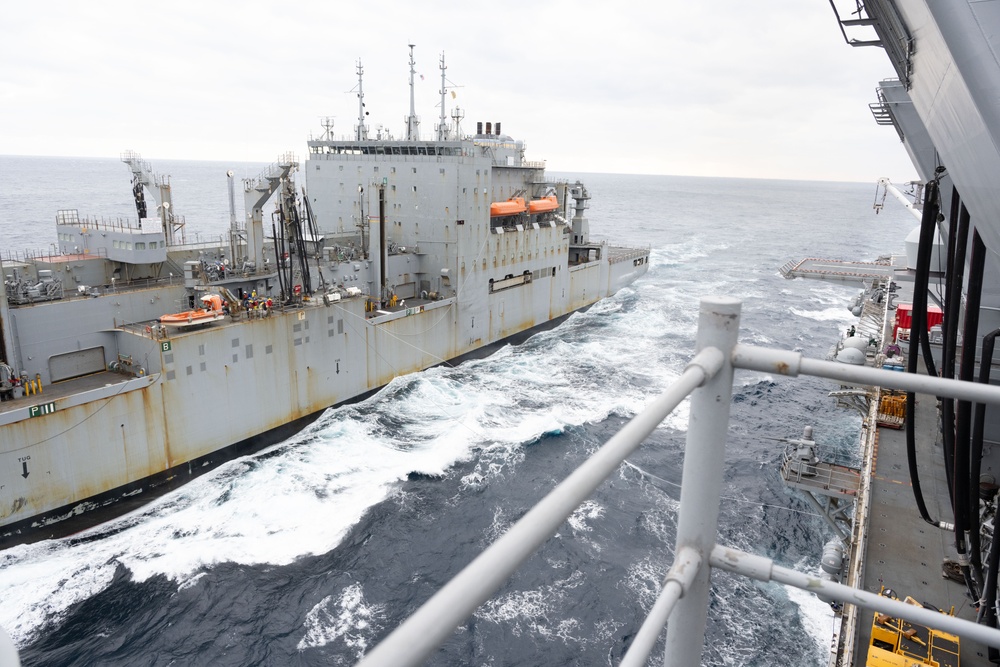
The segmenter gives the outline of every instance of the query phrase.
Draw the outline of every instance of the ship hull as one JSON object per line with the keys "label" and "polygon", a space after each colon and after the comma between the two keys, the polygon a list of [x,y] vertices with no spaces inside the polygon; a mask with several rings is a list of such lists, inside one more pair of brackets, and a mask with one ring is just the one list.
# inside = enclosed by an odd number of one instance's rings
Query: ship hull
{"label": "ship hull", "polygon": [[[0,441],[21,444],[0,453],[0,491],[5,502],[0,508],[0,548],[21,542],[67,535],[126,512],[227,461],[286,439],[317,419],[327,408],[364,399],[400,375],[490,354],[503,345],[521,342],[532,334],[555,326],[632,281],[647,268],[633,260],[574,267],[564,279],[542,280],[464,303],[447,299],[373,317],[365,313],[363,298],[278,312],[265,319],[240,321],[191,332],[168,332],[165,339],[146,332],[119,333],[118,349],[155,350],[158,358],[146,355],[149,376],[108,383],[98,389],[51,400],[52,412],[36,417],[9,415],[0,429]],[[419,336],[422,347],[409,344]]]}

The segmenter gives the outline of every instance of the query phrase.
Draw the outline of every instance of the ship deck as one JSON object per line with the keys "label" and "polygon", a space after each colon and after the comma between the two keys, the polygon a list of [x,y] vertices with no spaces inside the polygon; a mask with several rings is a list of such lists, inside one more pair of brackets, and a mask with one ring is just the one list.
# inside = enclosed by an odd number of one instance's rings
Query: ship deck
{"label": "ship deck", "polygon": [[[943,559],[957,560],[953,533],[925,523],[917,510],[907,464],[905,430],[879,427],[873,464],[867,550],[864,561],[863,585],[866,590],[876,593],[884,586],[893,590],[902,599],[908,595],[947,612],[954,608],[957,617],[975,621],[976,613],[974,601],[968,598],[965,586],[942,575]],[[939,435],[936,396],[917,395],[915,416],[916,448],[921,490],[931,519],[950,521],[952,514],[945,471],[943,451]],[[965,665],[987,664],[985,647],[964,639],[961,644],[961,662]],[[865,656],[870,639],[872,613],[864,610],[859,617],[857,657]]]}
{"label": "ship deck", "polygon": [[105,386],[123,383],[134,378],[133,376],[107,371],[103,371],[80,377],[74,378],[43,386],[42,393],[18,397],[11,400],[0,402],[0,414],[4,414],[27,407],[44,405],[58,399],[78,393]]}
{"label": "ship deck", "polygon": [[[969,598],[965,585],[944,576],[942,567],[945,560],[957,561],[954,534],[925,522],[917,509],[907,461],[905,429],[878,426],[876,431],[872,465],[866,548],[861,579],[863,589],[878,594],[883,587],[892,589],[901,600],[908,596],[948,613],[953,609],[957,617],[974,621],[977,614],[975,602]],[[917,393],[915,413],[906,417],[915,419],[916,453],[920,487],[930,517],[936,521],[953,521],[940,431],[937,397]],[[858,616],[854,664],[864,664],[870,642],[873,613],[862,609]],[[987,647],[964,638],[961,643],[961,665],[988,665]],[[899,299],[906,301],[912,288],[904,282]],[[891,340],[890,324],[886,323],[883,340]],[[918,373],[926,373],[922,359],[918,359]]]}

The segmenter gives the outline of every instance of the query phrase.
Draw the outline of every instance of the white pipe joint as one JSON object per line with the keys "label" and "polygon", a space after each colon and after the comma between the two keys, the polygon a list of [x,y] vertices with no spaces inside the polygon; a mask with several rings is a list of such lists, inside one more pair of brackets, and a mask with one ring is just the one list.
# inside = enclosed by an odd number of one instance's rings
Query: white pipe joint
{"label": "white pipe joint", "polygon": [[684,372],[693,369],[698,369],[703,373],[704,377],[698,386],[700,387],[715,376],[722,367],[725,360],[725,355],[718,349],[714,347],[706,347],[697,354],[685,367]]}

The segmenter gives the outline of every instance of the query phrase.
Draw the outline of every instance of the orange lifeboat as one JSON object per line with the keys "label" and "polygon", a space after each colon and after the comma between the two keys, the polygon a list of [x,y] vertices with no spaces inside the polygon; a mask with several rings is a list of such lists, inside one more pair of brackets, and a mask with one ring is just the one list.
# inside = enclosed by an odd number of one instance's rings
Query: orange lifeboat
{"label": "orange lifeboat", "polygon": [[224,313],[222,307],[222,301],[219,295],[212,294],[200,297],[204,308],[178,313],[165,315],[158,318],[162,325],[180,328],[203,325],[224,318]]}
{"label": "orange lifeboat", "polygon": [[518,214],[526,211],[527,207],[524,199],[520,197],[516,197],[504,202],[493,202],[490,207],[490,213],[491,217],[509,216]]}
{"label": "orange lifeboat", "polygon": [[554,194],[541,199],[531,200],[529,206],[529,210],[531,214],[536,214],[553,211],[559,208],[557,197]]}

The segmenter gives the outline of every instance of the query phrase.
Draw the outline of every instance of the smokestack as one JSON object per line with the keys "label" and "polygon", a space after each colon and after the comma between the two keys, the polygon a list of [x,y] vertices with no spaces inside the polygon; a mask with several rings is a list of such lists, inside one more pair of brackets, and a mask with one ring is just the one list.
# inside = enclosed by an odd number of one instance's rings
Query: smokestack
{"label": "smokestack", "polygon": [[482,135],[483,133],[483,124],[481,121],[477,122],[477,135]]}
{"label": "smokestack", "polygon": [[485,125],[485,133],[488,135],[492,134],[492,126],[491,122],[486,122]]}
{"label": "smokestack", "polygon": [[496,122],[495,127],[496,134],[498,137],[501,133],[501,124],[498,120],[498,122]]}

